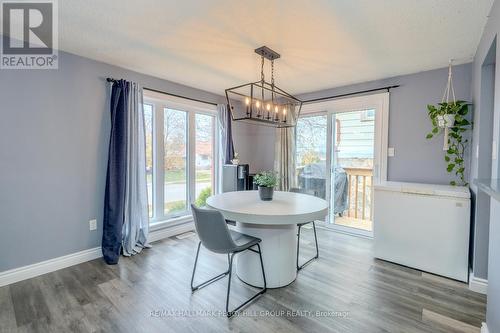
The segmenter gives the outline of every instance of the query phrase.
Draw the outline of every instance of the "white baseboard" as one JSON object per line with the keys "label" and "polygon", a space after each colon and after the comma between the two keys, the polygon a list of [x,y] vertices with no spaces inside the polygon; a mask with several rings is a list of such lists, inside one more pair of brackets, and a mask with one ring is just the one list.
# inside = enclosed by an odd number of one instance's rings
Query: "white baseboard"
{"label": "white baseboard", "polygon": [[[0,273],[0,287],[38,276],[65,268],[102,257],[102,252],[101,247],[96,247],[71,254],[51,259],[37,263],[1,272]],[[157,230],[150,232],[149,241],[152,242],[194,230],[194,224],[191,220],[191,222],[181,224]]]}
{"label": "white baseboard", "polygon": [[166,228],[156,230],[149,233],[149,242],[154,242],[163,239],[167,238],[187,232],[195,229],[194,224],[191,220],[190,222],[184,223]]}
{"label": "white baseboard", "polygon": [[51,259],[30,265],[25,266],[5,271],[0,273],[0,287],[17,282],[38,276],[74,265],[102,257],[101,247],[96,247],[71,254]]}
{"label": "white baseboard", "polygon": [[489,333],[489,331],[486,323],[484,321],[482,324],[481,331],[479,332],[484,333]]}
{"label": "white baseboard", "polygon": [[483,294],[487,294],[487,290],[488,282],[486,279],[479,278],[474,276],[473,272],[470,272],[469,277],[469,289],[475,292]]}

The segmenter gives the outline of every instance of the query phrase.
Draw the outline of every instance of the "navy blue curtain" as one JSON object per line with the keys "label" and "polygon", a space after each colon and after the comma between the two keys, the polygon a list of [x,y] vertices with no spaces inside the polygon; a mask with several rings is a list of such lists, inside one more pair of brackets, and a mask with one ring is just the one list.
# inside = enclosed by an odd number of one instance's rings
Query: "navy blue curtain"
{"label": "navy blue curtain", "polygon": [[231,161],[234,157],[234,147],[232,135],[232,120],[231,113],[229,110],[229,106],[227,106],[226,119],[227,128],[226,131],[226,138],[225,147],[226,145],[225,153],[226,151],[225,162],[227,164],[231,164]]}
{"label": "navy blue curtain", "polygon": [[107,264],[117,264],[119,259],[122,241],[122,230],[125,213],[125,196],[126,174],[127,134],[128,123],[127,116],[127,105],[129,90],[129,83],[123,80],[113,82],[111,97],[110,109],[111,117],[111,132],[109,146],[109,153],[107,169],[103,224],[102,251],[104,259]]}

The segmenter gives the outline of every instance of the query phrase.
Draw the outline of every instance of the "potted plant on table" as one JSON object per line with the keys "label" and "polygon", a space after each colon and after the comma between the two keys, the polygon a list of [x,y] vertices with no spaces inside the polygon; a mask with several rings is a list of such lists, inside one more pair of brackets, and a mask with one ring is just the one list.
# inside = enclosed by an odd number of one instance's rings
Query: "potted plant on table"
{"label": "potted plant on table", "polygon": [[258,185],[258,188],[260,199],[264,201],[271,201],[273,198],[274,188],[277,184],[278,180],[276,173],[273,171],[264,171],[260,172],[254,176],[254,183]]}

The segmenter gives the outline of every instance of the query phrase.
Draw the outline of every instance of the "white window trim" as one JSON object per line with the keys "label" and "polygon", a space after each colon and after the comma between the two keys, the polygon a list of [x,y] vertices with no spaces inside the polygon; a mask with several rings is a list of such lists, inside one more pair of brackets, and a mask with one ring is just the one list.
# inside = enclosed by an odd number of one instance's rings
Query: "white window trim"
{"label": "white window trim", "polygon": [[[219,142],[217,114],[217,107],[213,105],[208,104],[168,95],[153,91],[144,89],[144,104],[149,104],[153,106],[153,168],[158,171],[153,173],[153,205],[154,211],[153,216],[150,220],[151,227],[155,229],[163,227],[171,226],[180,222],[185,222],[190,219],[191,215],[190,203],[192,203],[196,200],[195,193],[196,170],[195,149],[196,140],[195,121],[196,114],[203,114],[213,116],[213,130],[212,134],[213,156],[212,189],[216,192],[219,175]],[[163,154],[161,154],[162,158],[158,158],[158,153],[163,149],[164,145],[163,127],[164,125],[164,109],[167,108],[187,112],[187,157],[186,161],[187,167],[187,209],[183,212],[168,214],[164,215],[164,172],[158,170],[164,170],[164,163]],[[162,133],[157,133],[159,129]]]}

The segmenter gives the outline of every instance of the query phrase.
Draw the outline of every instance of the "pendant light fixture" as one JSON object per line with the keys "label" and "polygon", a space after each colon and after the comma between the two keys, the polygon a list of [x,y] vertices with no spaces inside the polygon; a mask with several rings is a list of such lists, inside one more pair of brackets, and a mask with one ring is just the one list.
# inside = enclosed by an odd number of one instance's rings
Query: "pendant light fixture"
{"label": "pendant light fixture", "polygon": [[[274,62],[281,55],[266,46],[262,46],[254,51],[261,56],[261,77],[260,81],[245,84],[231,88],[225,90],[227,101],[233,120],[238,121],[243,121],[281,128],[291,127],[295,126],[302,106],[302,101],[279,88],[275,85],[274,72]],[[265,81],[264,69],[265,59],[271,62],[271,82]]]}

